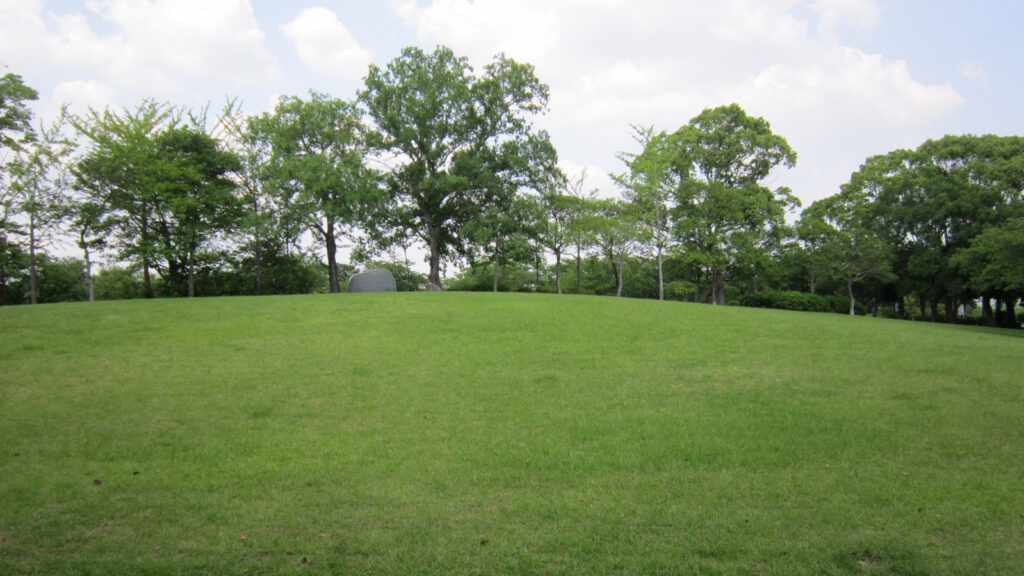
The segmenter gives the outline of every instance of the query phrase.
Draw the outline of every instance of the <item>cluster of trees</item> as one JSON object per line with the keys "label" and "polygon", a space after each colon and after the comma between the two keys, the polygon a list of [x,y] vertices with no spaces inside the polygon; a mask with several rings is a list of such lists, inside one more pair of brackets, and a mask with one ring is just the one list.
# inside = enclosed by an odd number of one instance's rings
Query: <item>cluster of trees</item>
{"label": "cluster of trees", "polygon": [[953,322],[957,312],[981,300],[983,321],[1011,326],[1016,322],[1015,306],[1024,293],[1024,162],[1024,137],[952,136],[927,141],[915,150],[898,150],[868,159],[837,195],[814,203],[803,213],[797,227],[812,285],[816,275],[825,274],[844,280],[853,311],[855,285],[859,285],[866,298],[891,305],[895,316],[908,317],[907,303],[914,301],[919,307],[919,317]]}
{"label": "cluster of trees", "polygon": [[[790,291],[845,297],[850,314],[858,311],[953,321],[957,309],[980,300],[985,321],[1012,323],[1016,302],[1024,293],[1024,140],[1013,137],[950,137],[869,159],[836,196],[813,203],[793,225],[785,218],[800,205],[789,189],[765,186],[770,173],[796,163],[796,154],[763,118],[750,117],[736,104],[706,110],[674,132],[633,127],[638,150],[619,154],[625,169],[613,177],[621,193],[607,198],[587,188],[586,174],[563,175],[548,135],[532,126],[531,118],[547,110],[548,90],[530,67],[500,55],[478,73],[446,47],[430,53],[410,47],[385,67],[370,66],[363,90],[351,101],[319,93],[281,99],[273,111],[248,117],[232,102],[217,117],[148,100],[133,110],[62,116],[55,124],[32,129],[27,103],[38,95],[10,73],[0,81],[0,177],[0,273],[4,303],[58,298],[40,287],[40,276],[54,287],[59,270],[82,270],[75,298],[169,295],[258,294],[340,290],[355,265],[387,265],[406,289],[440,289],[446,264],[464,266],[447,288],[591,293],[726,303],[782,301],[835,308],[824,300],[751,296]],[[55,259],[43,253],[57,238],[72,235],[83,259]],[[430,271],[423,277],[411,271],[407,251],[414,245],[424,248]],[[97,251],[127,266],[91,272]],[[351,246],[353,265],[337,261],[341,246]]]}

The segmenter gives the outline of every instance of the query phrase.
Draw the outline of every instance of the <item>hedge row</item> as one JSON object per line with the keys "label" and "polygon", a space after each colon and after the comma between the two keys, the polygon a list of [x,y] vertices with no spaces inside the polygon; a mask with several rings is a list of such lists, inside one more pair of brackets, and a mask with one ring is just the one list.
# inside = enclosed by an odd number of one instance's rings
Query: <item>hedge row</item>
{"label": "hedge row", "polygon": [[840,296],[826,296],[794,291],[764,291],[744,295],[740,302],[742,306],[803,311],[848,313],[849,308],[849,300]]}

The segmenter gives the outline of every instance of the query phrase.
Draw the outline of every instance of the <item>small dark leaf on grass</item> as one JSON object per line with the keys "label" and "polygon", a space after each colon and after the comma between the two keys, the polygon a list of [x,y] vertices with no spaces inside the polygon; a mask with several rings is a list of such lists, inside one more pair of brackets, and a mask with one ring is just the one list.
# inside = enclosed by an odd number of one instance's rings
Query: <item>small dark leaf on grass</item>
{"label": "small dark leaf on grass", "polygon": [[97,479],[94,479],[92,483],[96,486],[98,486],[102,484],[101,480]]}
{"label": "small dark leaf on grass", "polygon": [[133,471],[132,475],[138,475],[141,473],[138,471]]}
{"label": "small dark leaf on grass", "polygon": [[480,540],[480,544],[481,546],[485,546],[489,543],[489,539],[485,539],[487,538]]}
{"label": "small dark leaf on grass", "polygon": [[303,556],[301,560],[301,564],[306,564],[309,562],[307,557]]}
{"label": "small dark leaf on grass", "polygon": [[15,452],[14,455],[15,457],[19,457],[20,455],[20,453]]}

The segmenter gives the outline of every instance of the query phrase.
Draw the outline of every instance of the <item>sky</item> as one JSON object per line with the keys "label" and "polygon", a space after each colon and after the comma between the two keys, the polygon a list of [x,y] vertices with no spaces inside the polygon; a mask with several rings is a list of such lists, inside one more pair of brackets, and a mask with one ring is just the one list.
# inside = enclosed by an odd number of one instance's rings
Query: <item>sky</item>
{"label": "sky", "polygon": [[449,46],[479,70],[498,53],[533,64],[539,79],[550,86],[549,110],[533,122],[550,133],[564,171],[574,176],[587,169],[588,186],[607,196],[616,192],[608,173],[624,170],[618,154],[639,151],[631,135],[631,125],[673,131],[705,109],[736,102],[752,115],[763,117],[799,153],[796,167],[772,173],[768,186],[789,186],[804,205],[833,194],[868,157],[950,134],[1024,134],[1023,77],[1024,37],[1017,28],[1024,19],[1024,1],[1014,0],[383,0],[0,0],[0,74],[14,72],[41,94],[35,108],[38,118],[52,120],[62,102],[73,110],[134,107],[146,97],[185,106],[219,108],[230,99],[239,98],[248,114],[269,111],[279,95],[306,95],[310,89],[353,99],[371,62],[383,67],[406,46]]}

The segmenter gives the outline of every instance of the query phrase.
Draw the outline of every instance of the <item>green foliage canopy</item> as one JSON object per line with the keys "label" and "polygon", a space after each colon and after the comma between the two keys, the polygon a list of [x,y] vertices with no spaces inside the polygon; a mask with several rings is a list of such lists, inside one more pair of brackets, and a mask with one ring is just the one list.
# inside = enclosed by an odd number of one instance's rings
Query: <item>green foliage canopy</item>
{"label": "green foliage canopy", "polygon": [[726,267],[735,262],[740,252],[761,250],[783,222],[786,210],[800,204],[788,188],[769,189],[761,183],[776,167],[794,167],[797,157],[784,138],[773,133],[768,122],[762,118],[748,116],[737,103],[704,111],[672,135],[677,154],[675,167],[680,181],[677,198],[675,234],[688,256],[711,273],[713,281],[713,303],[725,304],[724,284]]}

